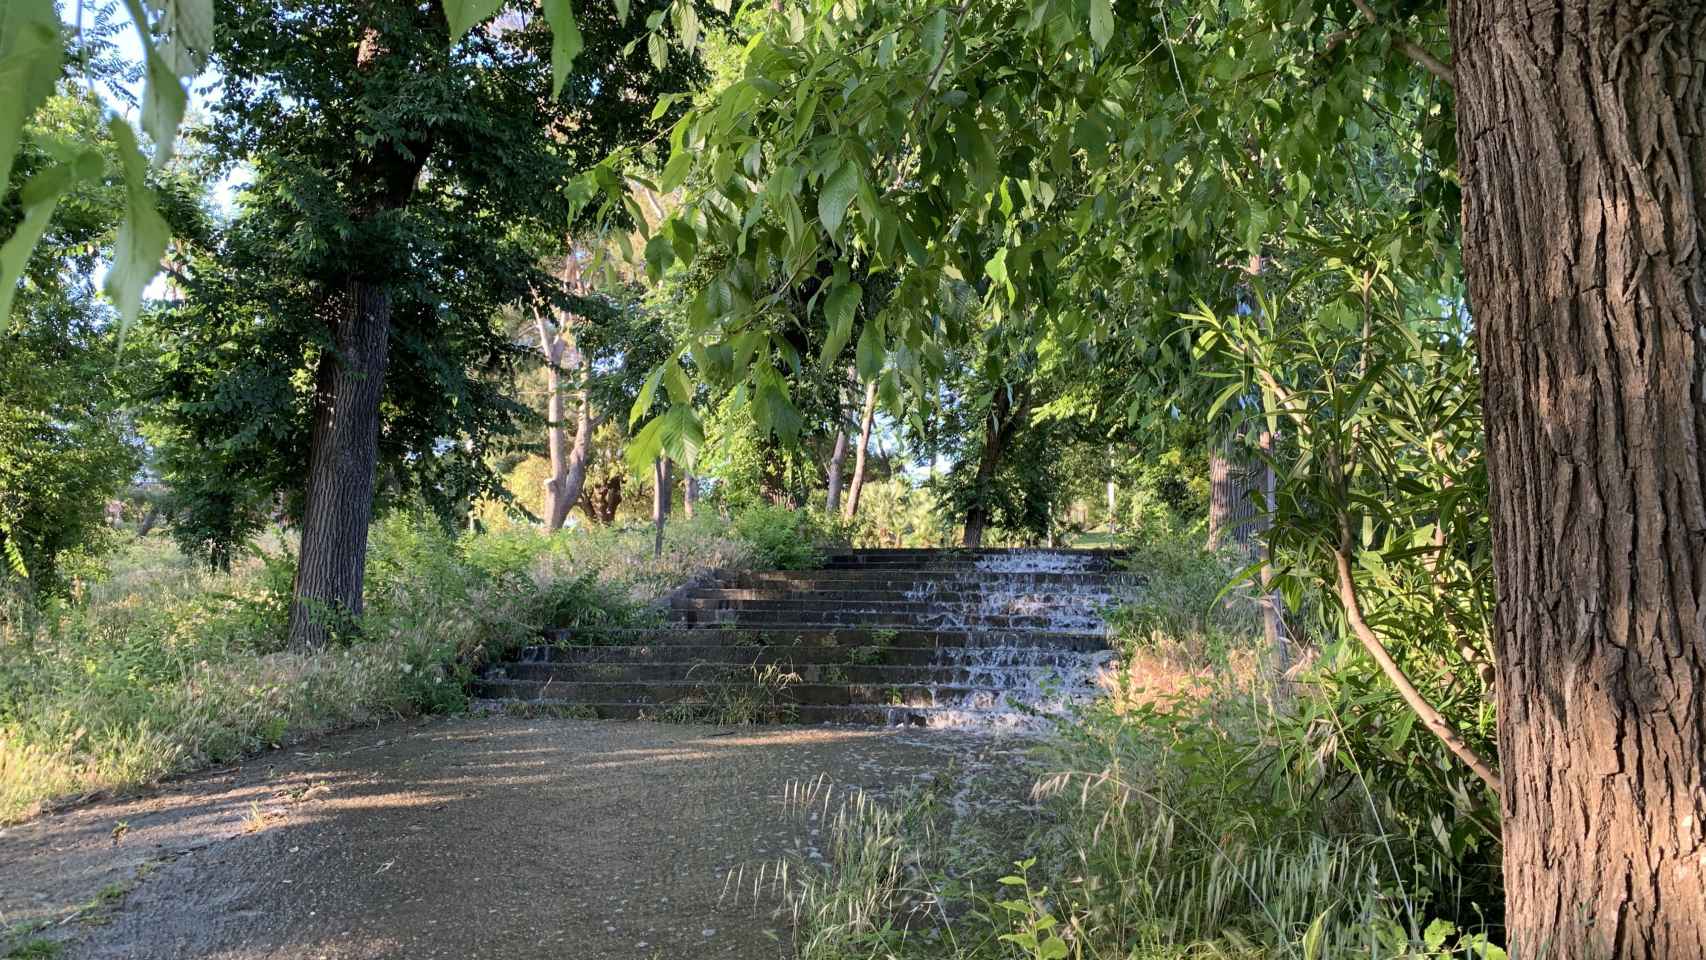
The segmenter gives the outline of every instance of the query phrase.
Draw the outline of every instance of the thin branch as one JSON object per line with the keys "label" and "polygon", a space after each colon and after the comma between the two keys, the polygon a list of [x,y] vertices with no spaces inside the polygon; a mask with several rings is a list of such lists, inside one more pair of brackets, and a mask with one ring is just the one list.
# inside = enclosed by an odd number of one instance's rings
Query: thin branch
{"label": "thin branch", "polygon": [[1340,542],[1335,554],[1340,598],[1352,630],[1406,702],[1432,733],[1459,759],[1484,781],[1495,796],[1502,796],[1502,784],[1499,774],[1471,747],[1434,706],[1423,697],[1366,621],[1364,617],[1350,562],[1349,524],[1342,517]]}
{"label": "thin branch", "polygon": [[[1391,42],[1394,48],[1438,78],[1448,86],[1455,87],[1455,76],[1453,67],[1439,58],[1419,44],[1394,31],[1391,35]],[[1379,23],[1379,19],[1367,0],[1352,0],[1356,7],[1370,23]]]}

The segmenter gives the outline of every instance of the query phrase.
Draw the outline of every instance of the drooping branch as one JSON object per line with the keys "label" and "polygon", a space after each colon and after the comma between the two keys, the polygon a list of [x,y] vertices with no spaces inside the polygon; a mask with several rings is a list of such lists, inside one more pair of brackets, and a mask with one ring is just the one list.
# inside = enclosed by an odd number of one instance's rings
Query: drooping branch
{"label": "drooping branch", "polygon": [[1349,524],[1342,521],[1340,541],[1335,556],[1339,594],[1351,629],[1411,709],[1431,732],[1459,759],[1484,781],[1496,796],[1502,796],[1502,782],[1499,775],[1463,738],[1444,717],[1417,689],[1365,619],[1351,568]]}
{"label": "drooping branch", "polygon": [[[1438,78],[1448,86],[1455,87],[1455,73],[1453,67],[1419,44],[1400,34],[1392,33],[1391,42],[1394,48]],[[1367,0],[1352,0],[1360,13],[1371,23],[1378,23],[1379,19]]]}

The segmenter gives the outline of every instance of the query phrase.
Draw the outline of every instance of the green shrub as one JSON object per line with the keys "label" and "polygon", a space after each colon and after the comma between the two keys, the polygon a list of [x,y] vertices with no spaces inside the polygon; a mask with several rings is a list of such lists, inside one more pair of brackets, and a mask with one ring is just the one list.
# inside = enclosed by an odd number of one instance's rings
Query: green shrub
{"label": "green shrub", "polygon": [[853,536],[855,522],[813,510],[796,510],[785,506],[762,504],[746,508],[735,519],[735,532],[752,546],[756,566],[769,569],[805,569],[822,565],[826,547],[848,544]]}

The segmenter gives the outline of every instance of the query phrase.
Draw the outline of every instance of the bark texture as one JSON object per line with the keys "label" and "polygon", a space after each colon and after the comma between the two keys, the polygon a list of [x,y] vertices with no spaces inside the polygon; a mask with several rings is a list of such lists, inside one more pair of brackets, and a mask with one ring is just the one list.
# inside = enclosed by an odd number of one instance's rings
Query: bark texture
{"label": "bark texture", "polygon": [[1706,956],[1706,475],[1706,13],[1699,2],[1591,3],[1584,0],[1458,0],[1453,15],[1459,146],[1464,187],[1465,260],[1481,353],[1498,601],[1495,619],[1508,926],[1514,956],[1671,960]]}
{"label": "bark texture", "polygon": [[318,364],[306,499],[299,556],[289,620],[289,642],[298,647],[320,647],[330,638],[330,628],[340,619],[361,615],[365,557],[375,477],[380,402],[388,353],[390,300],[386,288],[374,282],[351,280],[332,304],[335,350],[323,354]]}
{"label": "bark texture", "polygon": [[874,422],[877,394],[877,385],[874,381],[867,385],[859,442],[855,452],[855,465],[851,479],[845,506],[845,516],[852,519],[857,513],[865,479],[868,450]]}
{"label": "bark texture", "polygon": [[1208,539],[1210,550],[1233,546],[1247,551],[1252,547],[1258,513],[1252,494],[1262,486],[1262,475],[1266,472],[1257,464],[1252,464],[1237,438],[1229,437],[1211,451],[1209,460],[1210,478],[1209,528]]}

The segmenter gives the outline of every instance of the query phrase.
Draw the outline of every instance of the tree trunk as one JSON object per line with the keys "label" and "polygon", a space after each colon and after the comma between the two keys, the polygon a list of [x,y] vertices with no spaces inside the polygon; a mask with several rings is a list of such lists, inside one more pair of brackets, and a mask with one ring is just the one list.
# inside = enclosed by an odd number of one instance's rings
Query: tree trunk
{"label": "tree trunk", "polygon": [[698,478],[689,472],[683,476],[683,502],[685,518],[691,520],[695,516],[698,493]]}
{"label": "tree trunk", "polygon": [[1466,270],[1481,357],[1497,591],[1495,639],[1508,927],[1513,956],[1662,960],[1706,956],[1706,467],[1706,79],[1706,9],[1697,3],[1457,0],[1453,17]]}
{"label": "tree trunk", "polygon": [[850,519],[856,516],[865,479],[868,449],[873,428],[877,394],[877,385],[874,381],[867,385],[859,442],[855,455],[855,463],[845,507],[845,516]]}
{"label": "tree trunk", "polygon": [[672,493],[672,463],[668,458],[660,457],[654,463],[654,484],[653,517],[655,528],[654,556],[661,556],[665,527],[671,505]]}
{"label": "tree trunk", "polygon": [[334,350],[322,354],[317,373],[308,470],[307,493],[294,595],[289,617],[289,642],[297,648],[319,648],[330,638],[330,628],[340,619],[361,615],[366,545],[372,510],[380,406],[388,349],[390,299],[382,284],[353,279],[346,284],[337,308]]}
{"label": "tree trunk", "polygon": [[1264,592],[1262,606],[1265,642],[1270,654],[1270,667],[1278,691],[1283,698],[1289,689],[1286,677],[1293,660],[1282,595],[1271,586],[1274,574],[1272,554],[1266,537],[1257,538],[1254,528],[1258,521],[1264,534],[1271,527],[1276,509],[1277,478],[1271,465],[1275,447],[1275,437],[1272,431],[1264,429],[1258,439],[1264,459],[1257,472],[1263,495],[1265,510],[1260,518],[1251,517],[1251,531],[1245,545],[1256,545],[1262,560],[1260,579]]}
{"label": "tree trunk", "polygon": [[968,549],[980,549],[990,518],[987,502],[988,492],[1000,463],[1005,446],[1013,425],[1026,407],[1022,401],[1017,412],[1013,410],[1009,389],[998,384],[985,427],[985,439],[975,479],[976,496],[966,513],[963,546]]}
{"label": "tree trunk", "polygon": [[1251,496],[1266,475],[1265,468],[1253,468],[1247,457],[1242,455],[1241,445],[1236,437],[1230,436],[1210,451],[1210,490],[1208,544],[1211,550],[1234,545],[1247,552],[1251,549],[1256,529],[1255,523],[1258,512]]}
{"label": "tree trunk", "polygon": [[618,471],[589,489],[583,487],[583,495],[580,501],[584,511],[590,519],[601,525],[608,526],[614,523],[622,499],[623,475]]}
{"label": "tree trunk", "polygon": [[827,469],[827,513],[834,514],[840,509],[843,477],[842,476],[843,466],[848,446],[848,437],[845,429],[837,429],[835,442]]}

